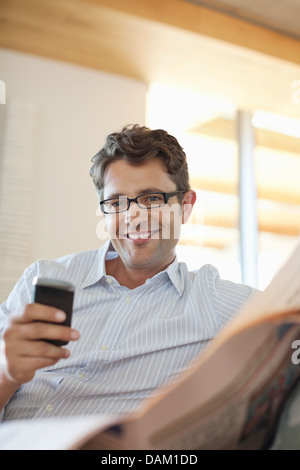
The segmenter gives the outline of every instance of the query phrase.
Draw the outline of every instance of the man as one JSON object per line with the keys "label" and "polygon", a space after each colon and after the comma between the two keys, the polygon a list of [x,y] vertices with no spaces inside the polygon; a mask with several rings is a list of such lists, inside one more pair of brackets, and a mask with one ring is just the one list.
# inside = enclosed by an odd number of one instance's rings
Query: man
{"label": "man", "polygon": [[[179,263],[176,257],[176,250],[181,224],[187,221],[197,196],[190,187],[185,153],[175,138],[162,130],[152,130],[135,124],[109,136],[103,148],[93,159],[93,165],[90,172],[99,195],[99,202],[108,228],[109,240],[101,249],[78,253],[52,261],[42,260],[35,263],[26,270],[6,302],[1,306],[0,325],[6,347],[6,366],[2,369],[0,379],[0,400],[3,420],[98,413],[116,413],[133,410],[150,394],[156,393],[160,386],[173,379],[192,361],[232,317],[253,292],[250,287],[220,280],[217,270],[211,266],[204,266],[196,272],[189,272],[185,263]],[[76,286],[72,328],[60,325],[66,315],[54,308],[30,302],[33,276],[49,277],[71,282]],[[68,348],[56,346],[41,339],[57,339],[69,341]]]}

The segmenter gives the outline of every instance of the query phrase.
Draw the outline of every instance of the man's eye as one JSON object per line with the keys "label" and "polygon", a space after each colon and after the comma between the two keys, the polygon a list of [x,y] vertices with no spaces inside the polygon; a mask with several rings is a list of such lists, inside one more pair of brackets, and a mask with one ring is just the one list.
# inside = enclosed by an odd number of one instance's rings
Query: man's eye
{"label": "man's eye", "polygon": [[156,203],[160,200],[159,196],[155,195],[144,195],[139,198],[139,203],[146,205],[149,204]]}

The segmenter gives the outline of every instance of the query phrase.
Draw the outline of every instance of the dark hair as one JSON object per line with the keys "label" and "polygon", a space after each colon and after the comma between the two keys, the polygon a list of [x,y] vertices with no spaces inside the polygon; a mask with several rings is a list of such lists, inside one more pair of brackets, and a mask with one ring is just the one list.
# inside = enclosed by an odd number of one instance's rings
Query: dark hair
{"label": "dark hair", "polygon": [[176,185],[176,189],[186,191],[190,190],[188,167],[186,159],[186,155],[176,138],[161,129],[153,130],[146,127],[135,124],[124,127],[121,132],[111,133],[107,138],[104,146],[92,159],[93,164],[90,170],[90,176],[92,176],[93,180],[100,197],[102,196],[104,185],[104,177],[105,171],[109,164],[118,160],[123,160],[132,165],[140,165],[150,159],[157,158],[161,160]]}

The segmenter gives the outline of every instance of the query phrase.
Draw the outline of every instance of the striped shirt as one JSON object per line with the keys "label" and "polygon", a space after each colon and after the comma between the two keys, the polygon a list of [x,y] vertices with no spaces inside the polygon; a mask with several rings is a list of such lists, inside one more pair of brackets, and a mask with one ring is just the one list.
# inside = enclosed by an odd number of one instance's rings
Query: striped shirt
{"label": "striped shirt", "polygon": [[7,317],[22,305],[31,302],[32,281],[34,276],[48,277],[69,281],[75,285],[75,293],[72,326],[81,332],[80,341],[69,343],[70,358],[59,361],[56,365],[37,371],[32,381],[22,385],[7,404],[2,415],[2,420],[40,418],[45,417],[101,413],[120,413],[132,411],[150,394],[155,394],[160,386],[174,379],[203,349],[208,343],[236,313],[241,306],[254,292],[250,287],[220,279],[218,272],[212,265],[206,265],[195,271],[189,272],[187,266],[176,258],[166,269],[149,279],[142,285],[132,290],[119,284],[115,278],[105,273],[105,260],[118,256],[108,241],[101,249],[77,253],[54,260],[39,260],[27,269],[0,310],[0,335],[5,328]]}

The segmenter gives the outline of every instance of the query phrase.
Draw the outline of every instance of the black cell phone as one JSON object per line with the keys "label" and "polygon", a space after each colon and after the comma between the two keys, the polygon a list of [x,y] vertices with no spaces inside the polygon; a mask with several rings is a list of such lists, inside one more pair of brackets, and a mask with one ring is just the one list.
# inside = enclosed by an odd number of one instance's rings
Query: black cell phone
{"label": "black cell phone", "polygon": [[[71,326],[71,322],[74,296],[74,287],[71,283],[50,278],[35,277],[33,280],[33,289],[32,300],[33,302],[55,307],[65,312],[66,314],[66,321],[59,323],[67,326]],[[58,340],[54,340],[44,339],[53,344],[60,346],[66,345],[69,342]]]}

